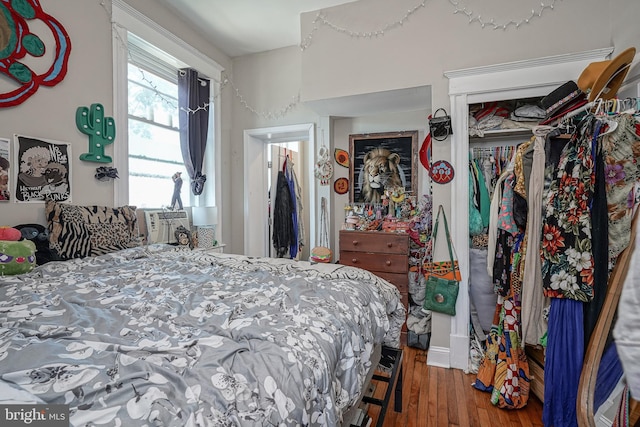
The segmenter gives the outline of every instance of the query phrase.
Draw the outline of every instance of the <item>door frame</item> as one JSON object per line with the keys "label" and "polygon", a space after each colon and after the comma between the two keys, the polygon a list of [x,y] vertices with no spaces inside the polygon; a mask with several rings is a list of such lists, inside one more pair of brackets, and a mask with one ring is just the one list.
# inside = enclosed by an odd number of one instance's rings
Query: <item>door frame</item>
{"label": "door frame", "polygon": [[316,219],[313,214],[316,210],[316,184],[313,178],[315,145],[315,123],[306,123],[302,124],[244,130],[244,169],[245,173],[244,186],[244,248],[243,253],[248,256],[267,256],[269,241],[266,230],[268,230],[268,215],[257,214],[268,206],[268,195],[266,191],[268,181],[267,154],[268,145],[272,143],[304,141],[306,144],[307,160],[303,168],[305,172],[303,177],[299,177],[304,184],[309,196],[309,206],[304,208],[309,214],[309,230],[307,234],[309,247],[314,247],[316,239]]}

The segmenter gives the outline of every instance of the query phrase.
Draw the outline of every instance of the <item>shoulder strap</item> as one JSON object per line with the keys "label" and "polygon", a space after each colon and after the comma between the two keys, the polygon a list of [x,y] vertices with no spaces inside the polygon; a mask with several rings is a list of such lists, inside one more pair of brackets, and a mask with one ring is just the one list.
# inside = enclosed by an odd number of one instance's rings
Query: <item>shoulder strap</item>
{"label": "shoulder strap", "polygon": [[442,205],[440,205],[438,211],[437,217],[433,227],[432,236],[432,250],[435,250],[435,246],[437,235],[439,220],[441,214],[443,217],[443,219],[446,236],[448,248],[450,256],[451,262],[451,267],[452,271],[455,271],[454,262],[455,261],[454,254],[454,250],[452,245],[452,241],[450,235],[447,219]]}

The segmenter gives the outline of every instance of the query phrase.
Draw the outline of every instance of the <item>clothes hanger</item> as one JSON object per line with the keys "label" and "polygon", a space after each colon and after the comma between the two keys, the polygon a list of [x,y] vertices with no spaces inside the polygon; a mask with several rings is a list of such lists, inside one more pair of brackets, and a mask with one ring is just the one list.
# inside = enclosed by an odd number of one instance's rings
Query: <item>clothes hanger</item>
{"label": "clothes hanger", "polygon": [[606,131],[599,134],[598,137],[599,138],[613,132],[617,129],[618,125],[618,122],[614,120],[609,119],[605,117],[602,117],[598,119],[601,120],[606,123],[608,127]]}
{"label": "clothes hanger", "polygon": [[619,114],[619,110],[620,104],[616,98],[612,98],[601,104],[601,105],[605,105],[599,115],[597,110],[596,115],[597,119],[607,124],[607,130],[599,134],[598,137],[599,138],[615,131],[618,126],[618,122],[609,118],[609,116]]}

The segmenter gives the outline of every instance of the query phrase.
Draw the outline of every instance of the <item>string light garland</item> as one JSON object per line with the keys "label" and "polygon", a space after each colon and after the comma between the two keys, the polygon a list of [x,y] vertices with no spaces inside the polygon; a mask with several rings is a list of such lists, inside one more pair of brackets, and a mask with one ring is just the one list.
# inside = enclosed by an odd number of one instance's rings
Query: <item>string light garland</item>
{"label": "string light garland", "polygon": [[333,30],[340,33],[346,34],[353,38],[372,38],[382,36],[388,31],[402,27],[407,20],[421,8],[426,7],[426,0],[424,0],[407,11],[402,18],[394,22],[385,24],[383,27],[373,31],[357,31],[348,29],[340,26],[328,20],[325,14],[321,10],[317,15],[313,21],[314,26],[308,35],[304,37],[300,45],[301,50],[305,50],[311,45],[313,37],[319,29],[321,25],[327,26]]}
{"label": "string light garland", "polygon": [[454,14],[458,14],[460,13],[468,18],[470,24],[476,22],[480,24],[481,28],[489,27],[495,30],[500,29],[505,30],[512,26],[517,29],[523,24],[528,24],[533,18],[541,18],[544,11],[547,10],[554,10],[555,5],[557,0],[551,0],[551,3],[546,4],[542,1],[538,10],[532,9],[531,13],[528,17],[518,20],[511,20],[498,24],[494,18],[490,18],[489,20],[483,19],[480,14],[477,15],[462,4],[461,0],[448,0],[450,4],[454,7]]}
{"label": "string light garland", "polygon": [[[326,26],[335,31],[357,39],[365,38],[369,39],[383,36],[387,32],[401,27],[419,10],[426,7],[426,0],[422,1],[410,9],[399,19],[372,31],[360,31],[352,30],[334,23],[328,19],[324,11],[319,11],[314,20],[312,30],[304,37],[299,45],[302,51],[306,50],[312,43],[314,37],[322,25]],[[470,24],[477,22],[483,28],[488,27],[495,30],[500,29],[506,30],[510,27],[518,28],[524,24],[528,24],[533,18],[541,18],[546,9],[553,11],[558,0],[550,0],[550,3],[541,3],[538,10],[532,9],[530,15],[519,20],[510,20],[503,23],[497,23],[495,18],[486,19],[470,10],[459,0],[447,0],[454,8],[453,14],[460,14],[466,16]],[[268,120],[283,117],[300,104],[300,93],[292,97],[291,101],[283,107],[274,111],[260,111],[249,104],[229,76],[225,76],[223,71],[223,81],[212,79],[219,84],[220,91],[211,99],[211,103],[217,100],[227,85],[232,88],[236,97],[244,108],[257,116]],[[150,85],[160,99],[172,106],[150,81],[145,78],[143,73],[143,80]],[[100,0],[99,4],[105,10],[113,25],[119,25],[113,22],[112,13],[104,1]],[[187,109],[188,113],[192,114],[198,111],[208,109],[210,103],[205,103],[195,109]],[[116,37],[127,48],[127,43],[116,33]]]}
{"label": "string light garland", "polygon": [[283,117],[297,106],[300,102],[300,97],[299,93],[295,96],[293,96],[291,101],[283,107],[273,112],[271,111],[260,111],[248,104],[244,97],[231,79],[227,76],[225,76],[220,86],[221,90],[228,84],[234,91],[235,95],[239,100],[241,105],[246,109],[255,115],[267,119],[271,119]]}

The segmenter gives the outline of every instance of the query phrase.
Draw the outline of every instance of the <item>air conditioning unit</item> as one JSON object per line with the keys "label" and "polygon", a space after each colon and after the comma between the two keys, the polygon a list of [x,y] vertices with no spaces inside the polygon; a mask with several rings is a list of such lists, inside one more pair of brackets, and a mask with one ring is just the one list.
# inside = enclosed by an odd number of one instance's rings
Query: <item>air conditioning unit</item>
{"label": "air conditioning unit", "polygon": [[145,210],[145,217],[148,234],[147,243],[176,243],[175,232],[178,227],[182,226],[188,230],[190,230],[189,218],[186,210]]}

